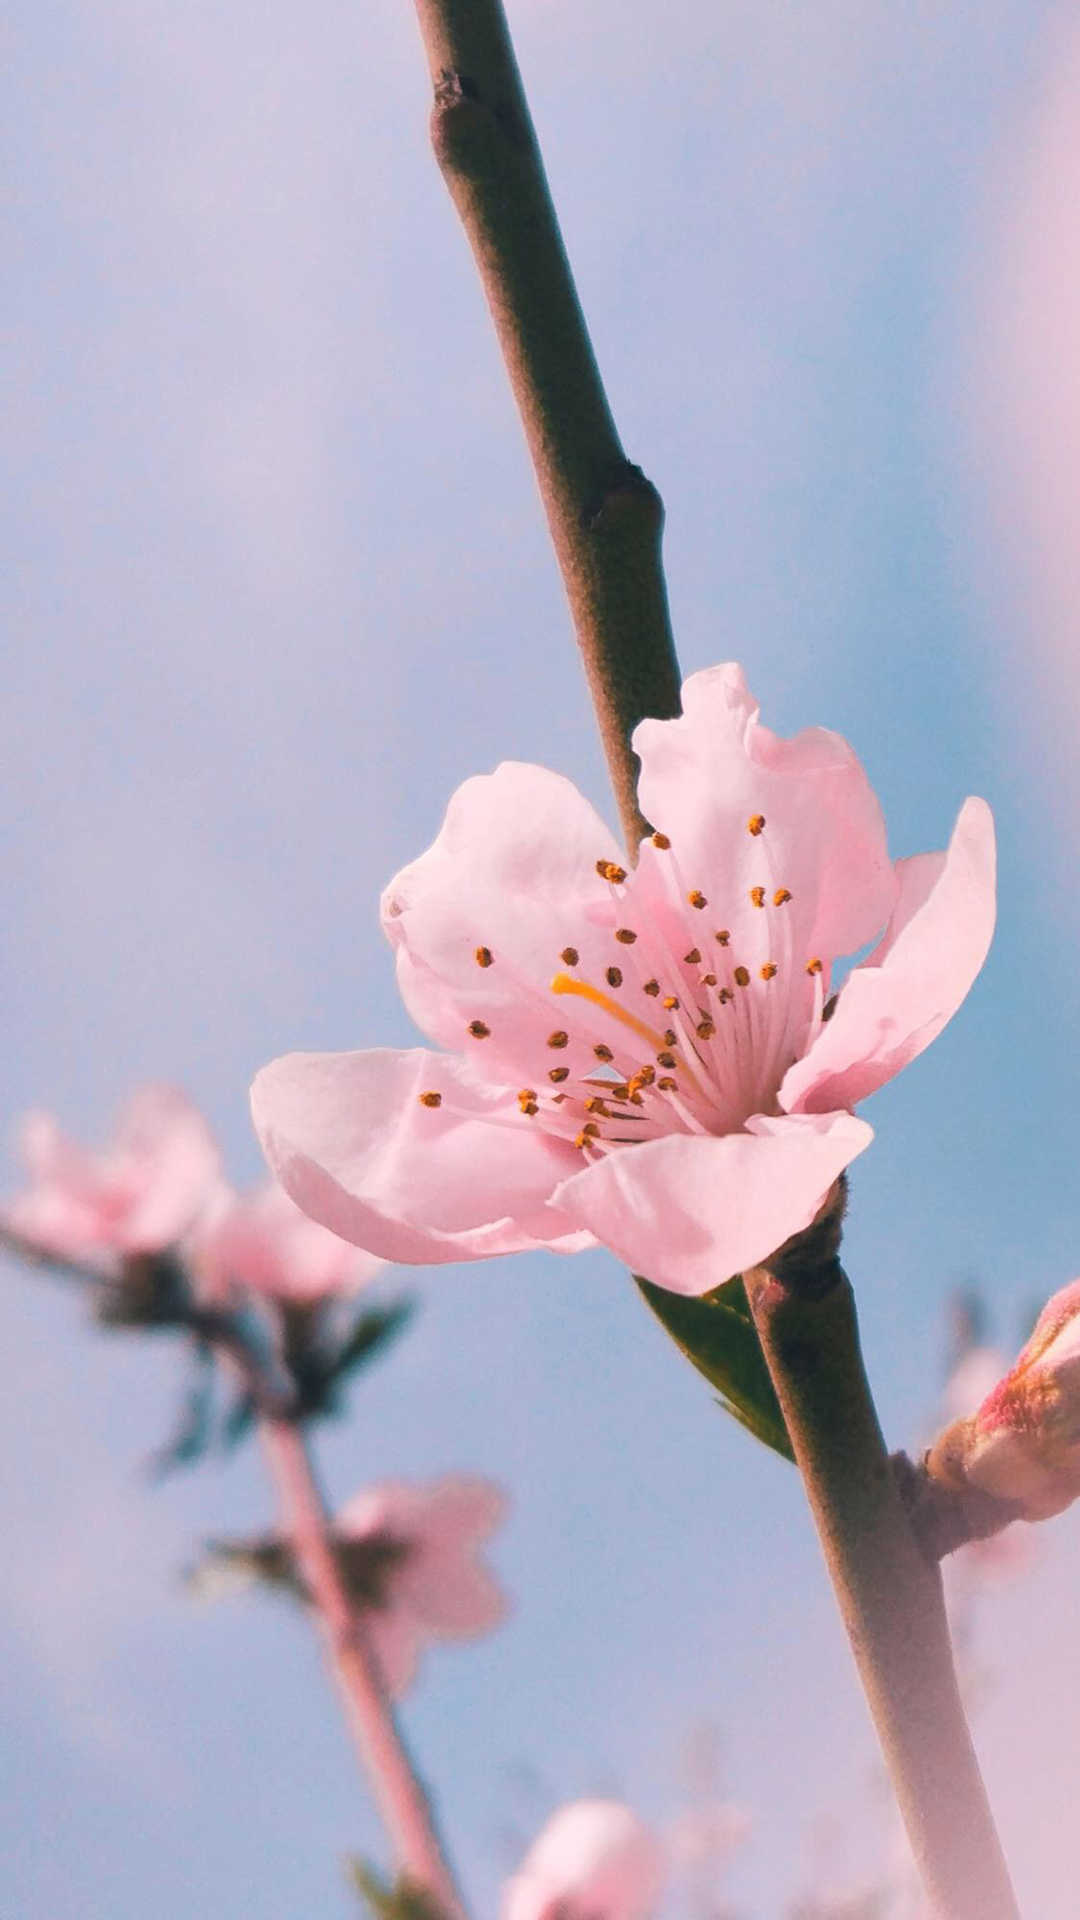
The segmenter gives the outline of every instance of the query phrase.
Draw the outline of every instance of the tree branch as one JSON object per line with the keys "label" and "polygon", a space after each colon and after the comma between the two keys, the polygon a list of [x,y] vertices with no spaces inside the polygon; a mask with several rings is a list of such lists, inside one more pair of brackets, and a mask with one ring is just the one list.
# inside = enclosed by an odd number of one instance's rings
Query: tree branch
{"label": "tree branch", "polygon": [[646,828],[636,804],[637,762],[628,745],[633,728],[645,716],[671,717],[680,711],[680,684],[660,554],[664,507],[654,485],[627,459],[613,421],[569,267],[500,0],[415,0],[434,90],[431,130],[435,154],[472,247],[525,431],[585,666],[626,837],[632,854]]}

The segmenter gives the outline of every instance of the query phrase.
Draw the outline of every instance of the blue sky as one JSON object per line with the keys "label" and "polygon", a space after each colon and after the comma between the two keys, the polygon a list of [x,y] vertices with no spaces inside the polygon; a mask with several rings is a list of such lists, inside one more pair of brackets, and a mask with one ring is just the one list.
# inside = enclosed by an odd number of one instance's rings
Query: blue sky
{"label": "blue sky", "polygon": [[[557,766],[607,810],[604,771],[530,472],[470,259],[426,146],[426,73],[407,0],[347,5],[64,3],[15,22],[6,82],[14,164],[4,629],[5,1109],[46,1103],[91,1137],[139,1079],[179,1078],[213,1118],[238,1182],[259,1175],[245,1092],[255,1067],[285,1049],[410,1042],[374,911],[381,886],[430,840],[457,781],[510,756]],[[740,657],[773,725],[832,724],[856,743],[882,795],[895,852],[942,844],[966,792],[988,795],[1002,836],[1001,928],[987,969],[949,1035],[868,1109],[878,1140],[856,1169],[847,1250],[884,1423],[895,1444],[918,1439],[938,1390],[945,1295],[958,1278],[977,1276],[1009,1341],[1041,1298],[1076,1272],[1077,1002],[1068,965],[1080,933],[1062,699],[994,516],[1017,486],[982,345],[1003,265],[998,229],[1060,65],[1067,9],[1032,0],[968,7],[698,3],[660,13],[636,0],[517,0],[510,12],[572,258],[626,447],[663,489],[672,608],[684,668]],[[408,1274],[424,1312],[324,1449],[335,1496],[386,1473],[493,1472],[515,1496],[496,1559],[516,1602],[512,1626],[480,1648],[435,1655],[407,1713],[479,1914],[490,1914],[516,1846],[559,1798],[610,1787],[659,1821],[675,1810],[681,1744],[703,1716],[722,1727],[731,1789],[758,1822],[732,1887],[762,1917],[799,1884],[814,1822],[844,1812],[872,1854],[871,1740],[794,1477],[734,1430],[649,1321],[615,1263],[600,1254]],[[341,1853],[380,1845],[302,1623],[267,1602],[193,1608],[176,1585],[198,1539],[265,1521],[270,1497],[253,1453],[148,1493],[139,1466],[170,1425],[183,1378],[175,1351],[92,1335],[66,1293],[5,1268],[0,1661],[6,1676],[0,1826],[12,1821],[13,1907],[28,1920],[172,1920],[195,1913],[348,1914]],[[1069,1920],[1053,1833],[1071,1818],[1080,1753],[1074,1518],[1047,1531],[1038,1573],[989,1607],[985,1646],[999,1679],[978,1731],[1028,1912]]]}

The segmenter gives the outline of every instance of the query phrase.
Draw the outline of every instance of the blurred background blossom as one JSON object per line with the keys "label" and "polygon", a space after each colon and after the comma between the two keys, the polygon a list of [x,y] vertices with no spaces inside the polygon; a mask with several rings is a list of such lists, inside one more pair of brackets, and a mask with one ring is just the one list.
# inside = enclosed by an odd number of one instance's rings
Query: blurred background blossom
{"label": "blurred background blossom", "polygon": [[[426,148],[426,77],[407,0],[323,8],[68,0],[12,23],[4,81],[11,156],[5,632],[5,1094],[10,1115],[46,1106],[89,1141],[141,1080],[181,1080],[210,1120],[241,1188],[263,1178],[244,1103],[254,1067],[284,1049],[413,1043],[375,918],[379,889],[433,835],[453,786],[508,755],[556,766],[608,811],[603,770],[528,466],[468,255]],[[896,853],[927,847],[968,790],[991,798],[1002,838],[1002,921],[988,967],[950,1033],[874,1104],[875,1146],[859,1163],[846,1246],[885,1424],[897,1445],[933,1426],[946,1295],[974,1273],[1006,1354],[1077,1259],[1076,948],[1076,364],[1079,32],[1064,0],[993,0],[979,9],[689,4],[661,16],[637,0],[511,0],[510,12],[588,315],[627,445],[665,492],[670,589],[685,670],[740,656],[776,727],[830,723],[855,741],[883,801]],[[505,1629],[430,1666],[406,1710],[479,1913],[496,1912],[506,1866],[492,1843],[520,1767],[535,1767],[558,1799],[619,1798],[657,1831],[680,1814],[684,1730],[707,1714],[723,1724],[732,1800],[754,1812],[754,1840],[730,1860],[730,1904],[750,1916],[784,1912],[821,1820],[868,1803],[869,1733],[795,1479],[725,1422],[604,1254],[408,1275],[423,1302],[413,1330],[324,1443],[331,1495],[377,1480],[479,1472],[512,1488],[515,1505],[490,1557],[517,1604]],[[339,1858],[379,1847],[304,1626],[282,1607],[190,1608],[178,1582],[196,1541],[267,1526],[272,1505],[253,1451],[147,1494],[137,1467],[172,1420],[185,1377],[176,1345],[100,1339],[52,1281],[5,1266],[1,1649],[7,1681],[0,1830],[12,1908],[30,1920],[179,1920],[197,1912],[352,1913]],[[978,1658],[993,1679],[975,1727],[1026,1911],[1071,1920],[1076,1875],[1068,1852],[1080,1755],[1076,1516],[1052,1523],[1032,1570],[979,1602]],[[882,1862],[881,1819],[854,1820],[843,1884],[868,1885]]]}

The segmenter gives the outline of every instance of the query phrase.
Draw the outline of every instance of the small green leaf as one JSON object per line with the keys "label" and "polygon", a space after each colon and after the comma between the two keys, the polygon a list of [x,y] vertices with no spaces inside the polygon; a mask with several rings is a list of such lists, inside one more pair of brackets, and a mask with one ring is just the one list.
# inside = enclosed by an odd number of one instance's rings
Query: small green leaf
{"label": "small green leaf", "polygon": [[376,1920],[447,1920],[443,1909],[427,1890],[412,1883],[403,1874],[389,1885],[365,1860],[351,1855],[346,1862],[348,1874],[356,1890],[360,1893]]}
{"label": "small green leaf", "polygon": [[662,1289],[636,1275],[635,1280],[648,1306],[690,1362],[719,1390],[723,1407],[757,1439],[789,1461],[795,1459],[751,1314],[741,1274],[735,1276],[703,1297],[687,1297]]}
{"label": "small green leaf", "polygon": [[386,1305],[366,1309],[361,1313],[335,1354],[328,1370],[332,1379],[341,1380],[366,1363],[381,1348],[405,1328],[414,1313],[414,1303],[407,1298]]}

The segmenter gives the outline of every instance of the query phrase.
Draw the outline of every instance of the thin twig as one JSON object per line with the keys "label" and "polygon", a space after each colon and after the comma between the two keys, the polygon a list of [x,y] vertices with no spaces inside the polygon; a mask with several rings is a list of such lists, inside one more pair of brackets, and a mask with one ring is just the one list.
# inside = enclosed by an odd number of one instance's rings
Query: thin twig
{"label": "thin twig", "polygon": [[527,438],[585,665],[626,838],[633,854],[645,828],[636,801],[637,762],[628,745],[633,728],[645,716],[671,717],[680,711],[680,684],[660,555],[664,507],[655,486],[626,457],[609,408],[564,248],[500,0],[415,0],[435,95],[431,126],[434,151],[472,247]]}
{"label": "thin twig", "polygon": [[428,1797],[408,1753],[360,1615],[348,1596],[328,1534],[328,1518],[300,1425],[293,1420],[263,1418],[259,1430],[280,1503],[283,1530],[292,1547],[304,1586],[319,1621],[327,1658],[359,1756],[396,1855],[398,1868],[414,1886],[424,1889],[451,1920],[461,1920],[463,1906],[437,1830]]}

